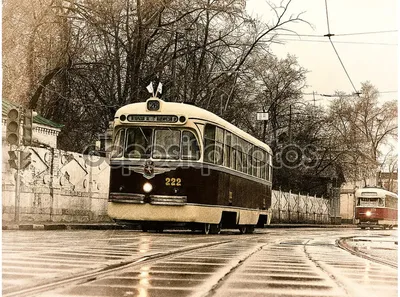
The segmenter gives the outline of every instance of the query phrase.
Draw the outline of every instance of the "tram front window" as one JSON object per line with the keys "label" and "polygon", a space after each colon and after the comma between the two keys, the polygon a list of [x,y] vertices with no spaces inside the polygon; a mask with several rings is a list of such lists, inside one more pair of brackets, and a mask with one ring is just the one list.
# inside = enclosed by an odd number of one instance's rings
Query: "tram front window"
{"label": "tram front window", "polygon": [[384,206],[384,202],[383,199],[379,198],[359,198],[358,202],[358,206],[371,207],[375,207]]}
{"label": "tram front window", "polygon": [[120,129],[117,133],[115,137],[114,144],[112,148],[112,151],[111,156],[114,158],[122,157],[122,155],[124,150],[125,134],[125,129]]}
{"label": "tram front window", "polygon": [[155,159],[188,160],[199,160],[200,156],[200,150],[198,142],[194,133],[184,130],[165,128],[159,129],[151,127],[131,127],[129,128],[122,128],[116,132],[114,139],[114,143],[111,156],[114,158],[118,158],[123,157],[133,159],[148,159],[151,157]]}
{"label": "tram front window", "polygon": [[180,151],[180,130],[162,129],[156,129],[155,132],[155,136],[153,154],[153,159],[179,159]]}
{"label": "tram front window", "polygon": [[182,134],[182,159],[185,160],[198,160],[200,157],[200,150],[195,136],[192,132],[188,131],[183,131]]}
{"label": "tram front window", "polygon": [[126,144],[125,157],[132,158],[141,158],[145,159],[150,158],[151,149],[151,145],[152,129],[148,128],[135,127],[133,128],[128,128],[126,134],[127,141]]}

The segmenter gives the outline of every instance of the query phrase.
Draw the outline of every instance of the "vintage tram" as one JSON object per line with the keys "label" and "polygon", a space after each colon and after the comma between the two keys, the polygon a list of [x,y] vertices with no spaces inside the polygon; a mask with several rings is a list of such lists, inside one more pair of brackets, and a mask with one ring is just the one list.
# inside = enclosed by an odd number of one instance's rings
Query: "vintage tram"
{"label": "vintage tram", "polygon": [[118,223],[140,225],[143,231],[152,230],[162,231],[166,227],[173,225],[183,226],[193,230],[200,230],[204,233],[219,233],[222,228],[238,228],[241,233],[252,233],[255,227],[263,227],[270,223],[270,216],[272,176],[272,151],[267,145],[214,114],[196,106],[183,103],[166,102],[156,97],[151,97],[146,102],[130,104],[122,107],[116,112],[113,124],[113,142],[110,160],[110,184],[108,206],[108,215]]}
{"label": "vintage tram", "polygon": [[356,204],[355,211],[355,216],[358,226],[363,229],[368,228],[372,229],[375,228],[391,229],[395,226],[397,226],[398,214],[398,196],[394,193],[381,188],[371,187],[367,187],[365,188],[357,189],[355,193]]}

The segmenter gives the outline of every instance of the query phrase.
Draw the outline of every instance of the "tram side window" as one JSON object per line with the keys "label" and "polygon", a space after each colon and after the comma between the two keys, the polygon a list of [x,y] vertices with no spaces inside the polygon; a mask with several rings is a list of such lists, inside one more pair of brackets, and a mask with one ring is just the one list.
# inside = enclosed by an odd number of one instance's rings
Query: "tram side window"
{"label": "tram side window", "polygon": [[265,163],[262,161],[260,161],[260,177],[261,179],[265,179]]}
{"label": "tram side window", "polygon": [[270,178],[270,157],[268,153],[266,153],[266,162],[265,166],[266,180],[268,180],[269,182]]}
{"label": "tram side window", "polygon": [[182,159],[185,160],[198,160],[200,157],[200,151],[199,146],[197,140],[195,136],[192,132],[188,131],[183,131],[182,134]]}
{"label": "tram side window", "polygon": [[255,145],[254,148],[252,151],[252,156],[253,168],[252,175],[256,177],[259,177],[259,169],[260,163],[259,165],[259,160],[258,156],[259,150]]}
{"label": "tram side window", "polygon": [[273,164],[272,155],[269,155],[269,180],[272,181],[273,175]]}
{"label": "tram side window", "polygon": [[126,142],[125,157],[132,158],[150,158],[151,147],[152,129],[148,128],[135,127],[133,128],[128,128],[126,132],[126,136],[127,140]]}
{"label": "tram side window", "polygon": [[253,167],[255,166],[254,161],[252,157],[252,153],[254,149],[254,146],[250,144],[249,147],[249,149],[247,153],[248,163],[248,170],[247,172],[249,175],[253,175]]}
{"label": "tram side window", "polygon": [[179,159],[180,149],[180,130],[163,129],[155,130],[154,143],[153,158],[158,159]]}
{"label": "tram side window", "polygon": [[243,149],[242,140],[239,136],[237,139],[236,150],[236,170],[241,171],[243,170],[243,166],[242,153]]}
{"label": "tram side window", "polygon": [[273,177],[272,174],[272,167],[273,169],[272,165],[269,165],[269,179],[271,182]]}
{"label": "tram side window", "polygon": [[248,164],[248,160],[247,155],[249,144],[247,141],[243,140],[242,141],[242,171],[243,173],[247,173]]}
{"label": "tram side window", "polygon": [[115,137],[114,144],[112,148],[112,150],[111,157],[115,158],[122,157],[124,149],[125,135],[125,129],[120,129],[117,133]]}
{"label": "tram side window", "polygon": [[216,127],[215,148],[214,164],[222,165],[223,164],[224,154],[224,148],[223,144],[224,140],[224,131],[222,128]]}
{"label": "tram side window", "polygon": [[227,167],[230,167],[231,151],[231,139],[232,135],[230,132],[226,131],[225,130],[224,141],[224,161],[223,165]]}
{"label": "tram side window", "polygon": [[210,163],[214,163],[215,142],[215,129],[216,127],[214,125],[206,124],[204,132],[204,161]]}
{"label": "tram side window", "polygon": [[230,168],[237,170],[236,169],[236,162],[237,154],[236,156],[237,142],[237,136],[233,134],[232,133],[231,144],[231,159]]}
{"label": "tram side window", "polygon": [[265,181],[267,178],[267,174],[268,160],[268,156],[267,152],[264,151],[263,154],[263,160],[261,169],[262,171],[262,177]]}
{"label": "tram side window", "polygon": [[385,199],[386,204],[385,206],[389,208],[397,209],[398,207],[398,201],[397,201],[398,199],[394,197],[387,195],[386,194]]}
{"label": "tram side window", "polygon": [[262,151],[262,156],[260,164],[260,178],[264,179],[265,181],[266,177],[266,167],[267,153],[264,151]]}

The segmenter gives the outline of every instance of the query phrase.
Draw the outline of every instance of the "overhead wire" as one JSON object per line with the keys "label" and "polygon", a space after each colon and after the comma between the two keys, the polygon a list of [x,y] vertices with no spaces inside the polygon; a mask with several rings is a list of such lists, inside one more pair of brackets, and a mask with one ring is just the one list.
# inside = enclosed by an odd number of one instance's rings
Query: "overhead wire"
{"label": "overhead wire", "polygon": [[325,0],[326,15],[327,21],[328,34],[324,35],[324,36],[328,37],[331,44],[342,66],[353,88],[355,92],[355,94],[359,95],[360,94],[355,87],[345,66],[340,57],[332,41],[331,36],[334,36],[334,34],[331,34],[330,29],[329,22],[329,18],[328,9],[327,0]]}
{"label": "overhead wire", "polygon": [[399,31],[397,30],[389,30],[385,31],[376,31],[366,32],[350,33],[339,34],[335,34],[335,36],[348,36],[361,35],[374,34],[391,33],[396,33]]}
{"label": "overhead wire", "polygon": [[[394,46],[398,46],[398,44],[392,43],[381,43],[365,42],[361,42],[343,41],[335,41],[335,43],[347,44],[351,44],[370,45],[381,45]],[[279,41],[293,41],[308,42],[327,43],[330,41],[320,40],[301,39],[279,39]]]}
{"label": "overhead wire", "polygon": [[[396,33],[399,31],[397,30],[387,30],[385,31],[376,31],[364,32],[348,33],[338,34],[334,34],[335,37],[340,36],[351,36],[360,35],[379,34],[392,33]],[[287,33],[280,33],[279,35],[285,36],[289,36],[308,37],[319,37],[323,38],[325,37],[324,35],[316,34],[305,34]]]}

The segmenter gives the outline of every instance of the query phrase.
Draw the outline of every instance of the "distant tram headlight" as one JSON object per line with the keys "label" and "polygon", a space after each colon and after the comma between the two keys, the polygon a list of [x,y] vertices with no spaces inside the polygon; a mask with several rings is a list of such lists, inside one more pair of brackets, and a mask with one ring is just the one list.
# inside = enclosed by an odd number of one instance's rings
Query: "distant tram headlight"
{"label": "distant tram headlight", "polygon": [[371,216],[371,211],[367,211],[366,214],[366,216],[369,216],[367,217]]}
{"label": "distant tram headlight", "polygon": [[151,183],[147,182],[143,185],[143,188],[144,192],[148,193],[151,192],[153,187],[152,187]]}

